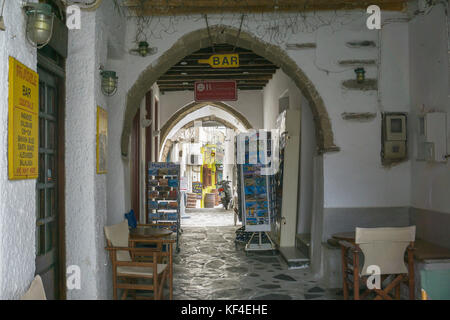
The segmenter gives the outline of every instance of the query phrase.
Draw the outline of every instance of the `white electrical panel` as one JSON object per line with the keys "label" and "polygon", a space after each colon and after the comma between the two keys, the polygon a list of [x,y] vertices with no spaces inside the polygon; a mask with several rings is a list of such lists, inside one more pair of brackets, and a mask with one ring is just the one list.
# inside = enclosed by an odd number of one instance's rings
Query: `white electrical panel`
{"label": "white electrical panel", "polygon": [[447,153],[447,114],[443,112],[431,112],[433,113],[428,113],[419,118],[419,125],[418,153],[417,156],[418,160],[422,160],[438,162],[445,162],[447,161],[445,157]]}
{"label": "white electrical panel", "polygon": [[393,113],[391,114],[384,114],[383,119],[383,150],[382,154],[384,163],[398,162],[404,160],[407,156],[407,118],[406,114]]}
{"label": "white electrical panel", "polygon": [[188,165],[202,165],[202,155],[198,154],[188,154],[187,157],[186,161]]}

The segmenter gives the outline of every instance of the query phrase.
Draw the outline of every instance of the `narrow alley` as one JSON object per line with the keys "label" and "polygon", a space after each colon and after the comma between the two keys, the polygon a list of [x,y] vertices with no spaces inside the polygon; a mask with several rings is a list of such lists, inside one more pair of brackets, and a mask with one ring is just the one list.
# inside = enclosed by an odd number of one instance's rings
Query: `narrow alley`
{"label": "narrow alley", "polygon": [[181,250],[174,260],[174,298],[181,300],[215,300],[219,299],[236,300],[303,300],[308,299],[315,300],[342,299],[342,294],[337,296],[337,289],[326,289],[314,278],[309,269],[289,270],[279,253],[263,252],[246,254],[241,243],[236,242],[236,230],[240,228],[234,226],[233,212],[220,210],[198,210],[192,209],[188,211],[189,218],[181,220],[183,229]]}
{"label": "narrow alley", "polygon": [[302,304],[315,300],[450,300],[450,31],[449,0],[35,0],[0,0],[0,221],[0,300],[155,300],[154,308],[170,305],[165,318],[183,320],[178,311],[186,302],[214,306],[214,300],[236,300],[255,305],[264,300],[270,306],[292,304],[295,317],[303,314]]}

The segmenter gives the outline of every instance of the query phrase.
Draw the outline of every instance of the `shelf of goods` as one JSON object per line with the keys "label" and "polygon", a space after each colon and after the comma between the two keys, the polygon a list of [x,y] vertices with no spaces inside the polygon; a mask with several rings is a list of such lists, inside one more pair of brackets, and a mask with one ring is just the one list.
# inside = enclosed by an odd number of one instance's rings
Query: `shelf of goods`
{"label": "shelf of goods", "polygon": [[180,164],[168,163],[151,162],[148,164],[147,181],[148,186],[147,191],[147,204],[148,208],[147,213],[147,223],[152,224],[158,224],[158,227],[171,229],[176,235],[176,249],[179,253],[180,219]]}

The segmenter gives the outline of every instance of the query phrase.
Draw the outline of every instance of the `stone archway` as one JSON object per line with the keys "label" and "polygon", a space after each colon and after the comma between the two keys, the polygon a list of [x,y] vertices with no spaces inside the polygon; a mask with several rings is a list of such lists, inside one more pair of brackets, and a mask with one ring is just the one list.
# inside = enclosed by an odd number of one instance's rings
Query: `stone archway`
{"label": "stone archway", "polygon": [[211,41],[215,43],[222,43],[237,44],[241,47],[250,50],[277,65],[293,80],[308,101],[314,116],[317,142],[319,153],[338,151],[339,149],[334,143],[334,136],[329,116],[324,104],[323,100],[313,84],[295,62],[279,47],[263,41],[251,34],[228,26],[216,25],[209,28],[200,29],[186,34],[176,41],[170,49],[163,53],[157,61],[149,66],[142,72],[132,88],[128,90],[121,141],[121,152],[124,157],[128,157],[129,141],[133,118],[149,87],[159,79],[167,70],[186,56],[196,51],[211,45]]}
{"label": "stone archway", "polygon": [[189,114],[202,108],[206,106],[212,106],[223,110],[229,113],[238,120],[239,120],[246,129],[252,129],[253,127],[244,115],[239,112],[227,104],[222,102],[192,102],[180,109],[162,126],[160,134],[161,138],[160,143],[160,148],[169,133],[175,126],[178,123],[185,117]]}
{"label": "stone archway", "polygon": [[[207,116],[199,118],[189,122],[182,127],[177,131],[190,128],[194,126],[196,121],[215,121],[222,124],[226,127],[236,131],[240,131],[237,127],[231,123],[219,117],[213,115]],[[168,156],[173,144],[173,139],[166,139],[171,130],[170,128],[165,134],[164,141],[162,139],[161,142],[160,161],[166,162]],[[173,124],[177,123],[182,119],[178,119]],[[251,127],[246,127],[246,129],[251,129]]]}

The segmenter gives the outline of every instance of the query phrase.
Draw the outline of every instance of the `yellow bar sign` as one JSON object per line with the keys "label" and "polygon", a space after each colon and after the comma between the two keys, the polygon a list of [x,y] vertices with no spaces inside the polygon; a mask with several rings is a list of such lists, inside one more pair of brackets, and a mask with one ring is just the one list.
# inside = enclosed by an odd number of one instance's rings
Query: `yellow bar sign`
{"label": "yellow bar sign", "polygon": [[217,55],[213,55],[208,59],[204,59],[198,60],[199,65],[200,64],[209,64],[211,67],[216,68],[237,68],[240,66],[239,61],[239,54],[215,54]]}
{"label": "yellow bar sign", "polygon": [[38,156],[39,140],[38,136],[39,132],[38,126],[39,122],[39,78],[38,74],[10,56],[9,61],[9,112],[8,117],[9,121],[8,130],[8,155],[9,179],[13,180],[28,179],[36,179],[38,176]]}

